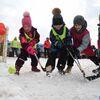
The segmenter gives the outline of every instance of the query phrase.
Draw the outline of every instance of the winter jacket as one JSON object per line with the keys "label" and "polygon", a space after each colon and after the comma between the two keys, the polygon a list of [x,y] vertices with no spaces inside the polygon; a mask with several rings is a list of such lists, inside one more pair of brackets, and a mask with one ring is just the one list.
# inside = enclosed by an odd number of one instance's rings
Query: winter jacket
{"label": "winter jacket", "polygon": [[17,40],[13,40],[11,43],[11,47],[14,48],[19,48],[19,42]]}
{"label": "winter jacket", "polygon": [[89,31],[86,29],[82,30],[79,34],[76,30],[75,27],[72,27],[70,30],[71,35],[73,39],[73,44],[74,48],[76,48],[83,54],[88,55],[86,56],[91,56],[95,55],[95,54],[92,49],[91,44]]}
{"label": "winter jacket", "polygon": [[23,28],[22,28],[19,30],[20,34],[20,36],[19,37],[22,48],[26,50],[28,47],[29,45],[30,47],[30,44],[33,48],[34,45],[31,45],[32,43],[34,41],[36,41],[37,44],[39,41],[40,36],[39,33],[38,33],[36,28],[32,27],[31,31],[29,33],[25,33]]}
{"label": "winter jacket", "polygon": [[48,41],[47,39],[44,43],[44,48],[45,48],[49,49],[51,46],[49,39]]}
{"label": "winter jacket", "polygon": [[[72,45],[72,40],[71,40],[71,36],[69,31],[68,28],[65,25],[59,31],[55,29],[54,27],[52,27],[53,29],[51,29],[51,31],[50,31],[51,50],[57,50],[60,49],[64,44],[66,47]],[[65,28],[65,32],[64,32],[64,28]],[[55,46],[55,44],[58,44]],[[60,38],[59,40],[58,38]],[[53,32],[53,31],[55,31]],[[58,35],[56,36],[56,35]],[[62,36],[62,35],[64,35]],[[55,32],[55,33],[54,33]]]}

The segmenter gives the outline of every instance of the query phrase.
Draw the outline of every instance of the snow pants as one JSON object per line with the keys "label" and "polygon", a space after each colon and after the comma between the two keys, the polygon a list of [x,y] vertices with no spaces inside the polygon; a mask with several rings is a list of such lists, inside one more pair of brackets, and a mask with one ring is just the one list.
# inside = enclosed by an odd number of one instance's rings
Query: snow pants
{"label": "snow pants", "polygon": [[51,50],[50,55],[48,59],[45,67],[51,66],[52,68],[52,70],[54,70],[56,62],[56,59],[58,55],[57,69],[59,70],[63,70],[65,68],[66,62],[67,60],[67,65],[69,66],[73,66],[73,62],[74,62],[73,58],[71,57],[66,49],[67,48],[61,48],[60,50],[56,51],[52,51]]}
{"label": "snow pants", "polygon": [[95,63],[98,67],[100,63],[100,58],[99,58],[94,55],[95,56],[88,57],[93,63],[94,61],[94,65]]}
{"label": "snow pants", "polygon": [[16,55],[17,58],[18,56],[18,48],[12,48],[12,53],[14,58],[14,52]]}
{"label": "snow pants", "polygon": [[33,55],[29,55],[28,52],[27,52],[23,49],[21,49],[21,53],[19,54],[18,58],[15,63],[15,66],[19,68],[15,68],[18,69],[20,69],[23,65],[24,63],[27,59],[29,56],[31,59],[31,66],[33,67],[37,67],[38,62],[35,56]]}
{"label": "snow pants", "polygon": [[50,49],[48,48],[44,48],[44,56],[46,59],[46,56],[49,57]]}

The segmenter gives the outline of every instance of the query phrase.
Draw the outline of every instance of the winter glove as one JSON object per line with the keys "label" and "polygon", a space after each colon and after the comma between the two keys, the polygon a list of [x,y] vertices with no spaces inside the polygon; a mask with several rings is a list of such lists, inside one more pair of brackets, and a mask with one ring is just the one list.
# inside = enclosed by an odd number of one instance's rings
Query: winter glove
{"label": "winter glove", "polygon": [[62,48],[67,48],[67,47],[66,43],[62,43]]}
{"label": "winter glove", "polygon": [[54,46],[57,48],[61,48],[62,47],[62,43],[61,43],[57,41],[54,43]]}
{"label": "winter glove", "polygon": [[34,46],[37,42],[36,41],[38,40],[35,39],[31,41],[30,40],[29,45]]}
{"label": "winter glove", "polygon": [[67,45],[66,48],[67,48],[72,52],[74,52],[73,46],[71,45]]}
{"label": "winter glove", "polygon": [[37,54],[36,48],[35,50],[32,46],[28,46],[28,48],[26,50],[28,53],[32,55]]}
{"label": "winter glove", "polygon": [[80,51],[76,48],[74,48],[74,52],[77,57],[81,56],[80,55]]}

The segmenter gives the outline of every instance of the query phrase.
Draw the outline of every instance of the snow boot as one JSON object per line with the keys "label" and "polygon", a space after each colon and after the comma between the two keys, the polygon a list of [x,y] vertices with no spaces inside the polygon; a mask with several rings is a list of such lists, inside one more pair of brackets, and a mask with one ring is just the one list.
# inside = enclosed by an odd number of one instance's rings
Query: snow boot
{"label": "snow boot", "polygon": [[40,72],[40,68],[39,70],[37,67],[33,67],[30,69],[34,72]]}
{"label": "snow boot", "polygon": [[70,73],[72,68],[72,66],[68,66],[66,70],[65,69],[64,73]]}
{"label": "snow boot", "polygon": [[19,75],[19,71],[16,71],[15,74],[18,75]]}
{"label": "snow boot", "polygon": [[50,78],[50,73],[52,73],[53,69],[54,68],[50,65],[46,67],[46,76],[49,76]]}
{"label": "snow boot", "polygon": [[61,64],[59,64],[57,65],[58,73],[62,75],[64,74],[63,68],[64,70],[65,66]]}
{"label": "snow boot", "polygon": [[52,66],[50,65],[46,67],[46,72],[52,72]]}
{"label": "snow boot", "polygon": [[62,70],[57,71],[59,72],[59,74],[63,75],[65,72]]}
{"label": "snow boot", "polygon": [[96,69],[92,70],[93,73],[99,73],[100,71],[100,67],[99,67]]}
{"label": "snow boot", "polygon": [[20,67],[16,65],[16,67],[15,65],[16,70],[15,74],[18,75],[19,75],[19,72],[21,67]]}

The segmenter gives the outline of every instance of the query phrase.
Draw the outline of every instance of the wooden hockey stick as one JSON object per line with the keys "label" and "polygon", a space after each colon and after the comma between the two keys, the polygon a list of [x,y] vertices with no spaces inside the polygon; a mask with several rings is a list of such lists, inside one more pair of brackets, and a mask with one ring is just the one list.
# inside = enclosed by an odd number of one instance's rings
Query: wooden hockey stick
{"label": "wooden hockey stick", "polygon": [[41,64],[36,54],[34,54],[42,70],[45,72],[46,70]]}

